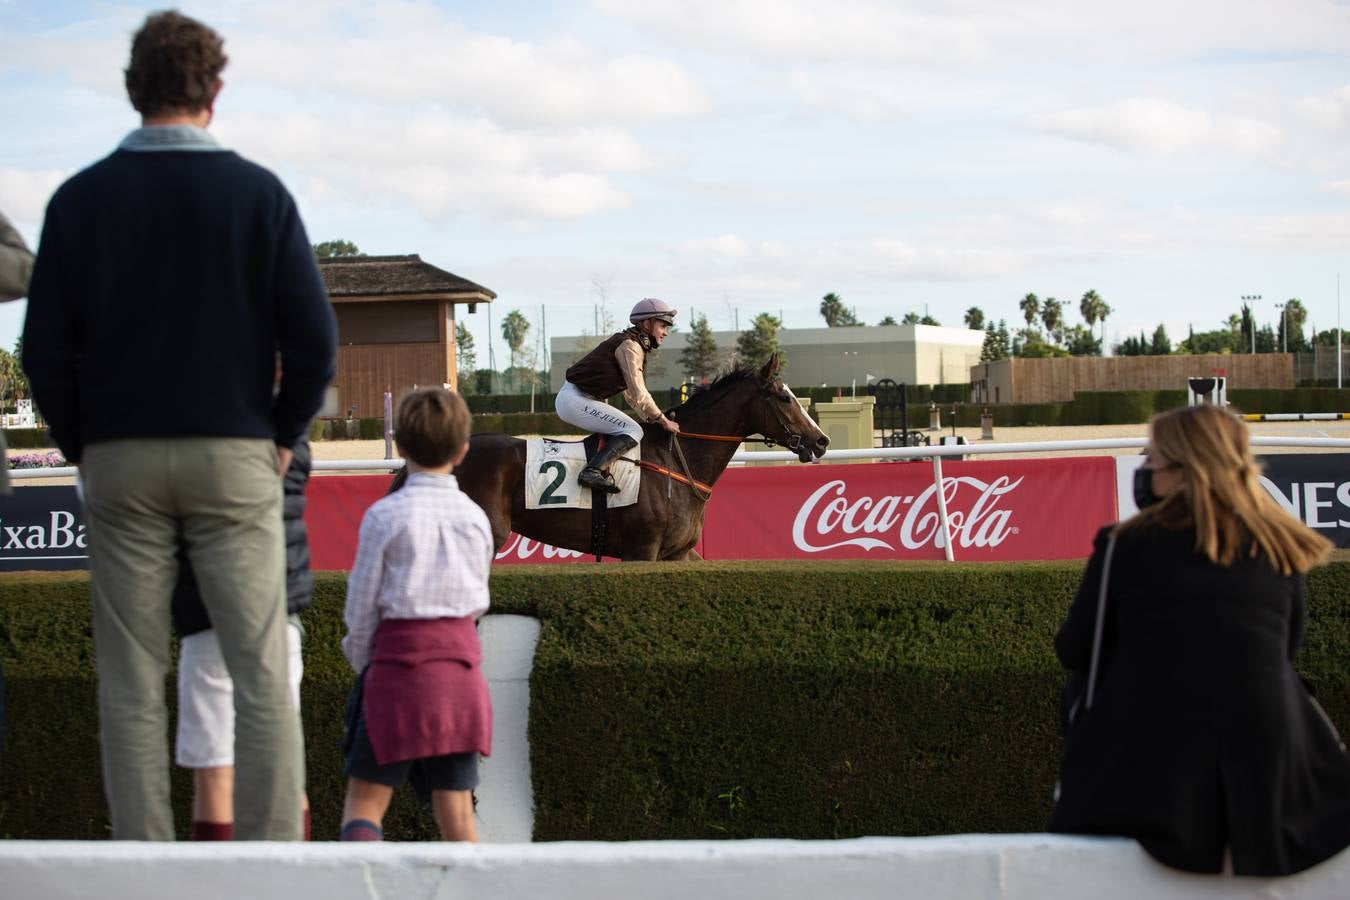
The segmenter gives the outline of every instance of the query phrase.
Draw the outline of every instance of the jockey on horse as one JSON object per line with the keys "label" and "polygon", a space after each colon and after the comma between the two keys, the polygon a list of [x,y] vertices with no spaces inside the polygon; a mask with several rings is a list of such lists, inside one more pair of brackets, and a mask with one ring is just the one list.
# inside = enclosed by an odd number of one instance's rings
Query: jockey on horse
{"label": "jockey on horse", "polygon": [[637,303],[630,314],[631,327],[608,338],[567,370],[565,384],[555,400],[555,411],[562,420],[585,430],[612,436],[591,459],[577,478],[581,486],[617,493],[620,489],[606,470],[609,464],[640,442],[644,431],[637,421],[607,403],[609,398],[621,392],[634,412],[648,423],[658,423],[668,432],[679,433],[679,425],[664,415],[646,388],[644,378],[646,355],[661,346],[678,312],[660,299],[648,298]]}

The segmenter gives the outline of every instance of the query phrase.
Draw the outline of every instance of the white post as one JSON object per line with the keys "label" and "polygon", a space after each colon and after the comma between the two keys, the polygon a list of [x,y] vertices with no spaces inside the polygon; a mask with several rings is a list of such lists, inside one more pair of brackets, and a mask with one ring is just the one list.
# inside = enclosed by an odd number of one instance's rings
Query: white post
{"label": "white post", "polygon": [[1341,318],[1340,287],[1340,276],[1338,272],[1337,281],[1337,342],[1336,346],[1337,358],[1337,385],[1338,389],[1342,388],[1342,341]]}
{"label": "white post", "polygon": [[954,562],[954,558],[943,480],[941,455],[933,455],[933,461],[934,475],[939,517],[944,543],[944,552],[947,562]]}

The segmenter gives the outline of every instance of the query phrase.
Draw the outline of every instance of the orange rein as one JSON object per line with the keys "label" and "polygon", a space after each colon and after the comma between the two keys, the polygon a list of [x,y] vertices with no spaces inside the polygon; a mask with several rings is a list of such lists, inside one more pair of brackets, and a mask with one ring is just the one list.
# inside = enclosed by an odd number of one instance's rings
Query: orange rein
{"label": "orange rein", "polygon": [[664,475],[710,495],[712,491],[712,486],[696,480],[662,466],[643,460],[634,462],[638,467]]}
{"label": "orange rein", "polygon": [[742,443],[746,438],[733,436],[700,434],[681,431],[676,436],[703,440]]}

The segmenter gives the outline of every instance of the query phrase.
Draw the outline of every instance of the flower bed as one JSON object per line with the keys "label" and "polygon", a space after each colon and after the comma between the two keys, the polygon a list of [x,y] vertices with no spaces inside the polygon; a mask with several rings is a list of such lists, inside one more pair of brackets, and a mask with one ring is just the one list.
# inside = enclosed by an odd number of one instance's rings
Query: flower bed
{"label": "flower bed", "polygon": [[69,464],[58,450],[50,450],[48,451],[36,451],[8,454],[7,462],[10,469],[30,469],[64,467]]}

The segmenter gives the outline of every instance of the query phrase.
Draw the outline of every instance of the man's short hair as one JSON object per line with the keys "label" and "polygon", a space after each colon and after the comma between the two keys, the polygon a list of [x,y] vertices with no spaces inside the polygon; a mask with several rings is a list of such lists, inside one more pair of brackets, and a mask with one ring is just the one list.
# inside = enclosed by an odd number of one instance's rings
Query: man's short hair
{"label": "man's short hair", "polygon": [[144,116],[176,111],[198,112],[210,106],[219,76],[227,62],[222,38],[211,28],[174,10],[152,13],[133,37],[129,64],[124,73],[127,92],[133,107]]}
{"label": "man's short hair", "polygon": [[468,440],[471,430],[471,417],[466,403],[459,394],[439,387],[417,389],[404,397],[399,403],[396,421],[395,437],[405,456],[420,466],[431,468],[442,466],[454,458]]}

